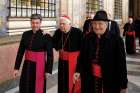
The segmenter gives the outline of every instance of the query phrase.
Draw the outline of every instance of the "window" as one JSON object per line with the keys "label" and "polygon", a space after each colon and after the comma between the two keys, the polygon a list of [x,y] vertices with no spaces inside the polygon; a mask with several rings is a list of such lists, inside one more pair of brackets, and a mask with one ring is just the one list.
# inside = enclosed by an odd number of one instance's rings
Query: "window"
{"label": "window", "polygon": [[45,18],[55,18],[56,16],[56,0],[9,0],[9,8],[8,6],[9,10],[9,17],[22,17],[20,18],[24,17],[22,18],[26,17],[30,17],[32,13],[33,14],[37,13],[40,14]]}
{"label": "window", "polygon": [[92,12],[94,15],[95,12],[101,9],[103,9],[103,0],[87,0],[86,6],[87,10],[87,17],[91,15],[92,15]]}
{"label": "window", "polygon": [[121,19],[122,17],[122,0],[115,0],[115,7],[114,11],[115,10],[114,12],[115,16],[114,14],[114,19]]}

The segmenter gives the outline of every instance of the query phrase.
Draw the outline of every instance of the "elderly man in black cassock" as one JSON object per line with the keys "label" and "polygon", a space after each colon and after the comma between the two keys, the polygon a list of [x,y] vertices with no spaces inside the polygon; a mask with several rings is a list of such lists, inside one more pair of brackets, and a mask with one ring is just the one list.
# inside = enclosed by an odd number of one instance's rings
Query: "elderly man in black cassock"
{"label": "elderly man in black cassock", "polygon": [[71,26],[71,21],[69,17],[65,15],[60,17],[60,25],[59,29],[56,30],[53,36],[54,49],[55,48],[58,52],[59,50],[59,57],[58,74],[58,93],[72,93],[73,81],[73,75],[76,69],[77,59],[77,58],[79,55],[80,48],[81,42],[82,33],[80,29],[76,28]]}
{"label": "elderly man in black cassock", "polygon": [[128,22],[124,25],[123,30],[124,28],[123,36],[125,36],[125,42],[126,50],[127,54],[135,54],[136,52],[136,38],[135,29],[135,25],[133,21],[133,19],[134,18],[130,17],[128,18]]}

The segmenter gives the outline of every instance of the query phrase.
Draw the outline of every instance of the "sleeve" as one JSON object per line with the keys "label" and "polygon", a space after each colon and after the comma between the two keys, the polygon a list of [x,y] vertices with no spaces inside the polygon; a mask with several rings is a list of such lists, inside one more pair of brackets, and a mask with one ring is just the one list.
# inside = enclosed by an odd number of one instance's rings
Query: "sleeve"
{"label": "sleeve", "polygon": [[120,85],[121,89],[123,89],[127,88],[128,79],[127,78],[127,71],[126,60],[126,56],[125,52],[124,43],[121,37],[119,37],[118,41],[117,45],[118,43],[117,47],[119,48],[116,49],[118,53],[117,54],[117,58],[118,56],[117,60],[119,65],[118,64],[119,73],[120,77],[119,75],[120,79]]}
{"label": "sleeve", "polygon": [[124,29],[123,34],[124,37],[127,29],[127,24],[125,24],[123,28]]}
{"label": "sleeve", "polygon": [[60,29],[56,30],[53,36],[53,41],[52,39],[53,43],[53,49],[54,47],[56,51],[58,51],[60,47],[61,39],[60,30],[58,30]]}
{"label": "sleeve", "polygon": [[85,44],[86,46],[85,42],[85,38],[83,36],[81,39],[81,44],[80,55],[78,57],[76,69],[77,70],[75,71],[80,73],[82,71],[84,64],[84,60],[85,56],[83,55],[87,52],[85,52],[86,49]]}
{"label": "sleeve", "polygon": [[54,47],[57,51],[58,49],[58,45],[57,41],[58,37],[58,30],[56,30],[53,36],[53,49]]}
{"label": "sleeve", "polygon": [[45,48],[47,52],[47,59],[46,57],[47,60],[45,62],[45,71],[46,73],[50,73],[51,74],[52,73],[53,65],[53,51],[52,38],[50,35],[46,35],[45,43],[46,41],[45,46]]}
{"label": "sleeve", "polygon": [[25,50],[24,39],[24,33],[23,33],[20,43],[17,54],[15,64],[14,69],[19,70],[22,60]]}
{"label": "sleeve", "polygon": [[116,31],[119,36],[120,34],[120,30],[119,26],[117,22],[115,22],[115,31],[116,29],[115,33]]}

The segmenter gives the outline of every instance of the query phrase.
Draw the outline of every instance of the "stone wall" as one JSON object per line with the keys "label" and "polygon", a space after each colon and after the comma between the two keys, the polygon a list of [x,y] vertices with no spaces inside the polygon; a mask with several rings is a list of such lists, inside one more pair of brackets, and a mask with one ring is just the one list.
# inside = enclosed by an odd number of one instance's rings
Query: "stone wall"
{"label": "stone wall", "polygon": [[60,7],[60,15],[67,14],[65,15],[69,15],[72,20],[72,25],[76,27],[82,28],[84,22],[86,18],[86,0],[61,0]]}
{"label": "stone wall", "polygon": [[15,59],[17,51],[18,45],[18,43],[12,43],[14,44],[2,45],[0,47],[0,83],[4,82],[5,81],[13,78],[13,77],[12,74],[13,76],[13,71]]}

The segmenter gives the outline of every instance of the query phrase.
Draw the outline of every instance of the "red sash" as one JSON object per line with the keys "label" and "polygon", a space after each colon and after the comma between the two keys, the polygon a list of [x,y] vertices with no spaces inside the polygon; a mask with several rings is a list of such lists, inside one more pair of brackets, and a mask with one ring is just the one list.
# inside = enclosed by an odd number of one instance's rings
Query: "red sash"
{"label": "red sash", "polygon": [[[135,31],[129,32],[130,31],[126,32],[126,35],[131,36],[133,36],[135,39]],[[134,42],[130,43],[133,45],[134,45],[134,51],[136,47],[136,42],[134,38]]]}
{"label": "red sash", "polygon": [[[76,68],[77,61],[77,57],[78,57],[80,52],[78,51],[74,52],[60,51],[59,54],[59,58],[62,60],[67,60],[68,61],[69,69],[69,93],[72,93],[73,81],[73,76],[75,72]],[[77,93],[81,93],[79,90],[78,92],[74,92]]]}
{"label": "red sash", "polygon": [[101,66],[97,65],[99,64],[94,64],[93,62],[92,67],[92,75],[94,75],[96,77],[101,78],[102,77],[101,70]]}
{"label": "red sash", "polygon": [[28,50],[26,50],[25,53],[25,60],[30,60],[34,62],[36,62],[36,80],[35,93],[45,93],[43,92],[44,90],[44,80],[45,66],[45,54],[46,56],[45,52],[36,52]]}
{"label": "red sash", "polygon": [[133,36],[134,35],[135,37],[135,32],[133,30],[132,32],[128,31],[127,33],[126,31],[126,35]]}
{"label": "red sash", "polygon": [[73,84],[72,93],[81,93],[81,78],[79,76],[78,80],[75,81],[75,84]]}

